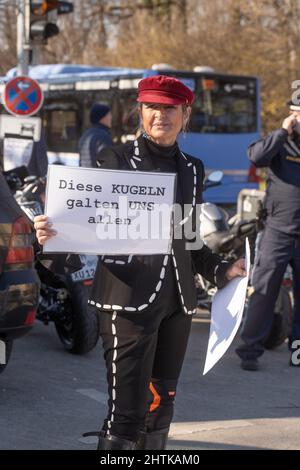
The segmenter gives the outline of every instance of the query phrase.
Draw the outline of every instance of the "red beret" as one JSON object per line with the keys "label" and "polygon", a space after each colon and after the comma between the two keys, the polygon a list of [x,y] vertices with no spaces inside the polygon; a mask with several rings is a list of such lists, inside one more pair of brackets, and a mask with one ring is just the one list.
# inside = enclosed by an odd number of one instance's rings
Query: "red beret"
{"label": "red beret", "polygon": [[153,103],[177,105],[183,104],[190,105],[193,103],[195,97],[193,92],[179,80],[172,77],[160,75],[156,75],[141,80],[138,85],[138,96],[137,101],[144,103]]}

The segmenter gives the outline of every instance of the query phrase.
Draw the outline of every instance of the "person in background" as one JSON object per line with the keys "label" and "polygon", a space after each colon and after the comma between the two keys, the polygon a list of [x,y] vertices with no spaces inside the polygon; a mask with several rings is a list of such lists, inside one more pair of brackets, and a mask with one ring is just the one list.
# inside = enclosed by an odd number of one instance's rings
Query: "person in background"
{"label": "person in background", "polygon": [[251,161],[256,167],[268,167],[267,187],[264,205],[266,213],[265,228],[260,239],[258,252],[255,261],[252,279],[254,291],[251,297],[241,332],[242,341],[236,350],[238,356],[242,359],[241,364],[242,369],[255,372],[259,367],[258,359],[264,352],[264,341],[270,332],[274,314],[274,308],[282,280],[288,264],[290,264],[293,270],[294,312],[293,326],[289,338],[289,345],[291,352],[290,366],[296,365],[292,361],[293,349],[293,343],[300,339],[300,105],[289,102],[290,108],[289,116],[284,119],[280,128],[273,131],[266,137],[250,145],[248,149],[248,154]]}
{"label": "person in background", "polygon": [[79,141],[79,166],[86,167],[97,167],[97,161],[100,153],[104,148],[113,146],[112,138],[110,131],[112,123],[112,114],[110,108],[104,104],[96,103],[91,107],[90,114],[90,119],[91,127],[85,130]]}

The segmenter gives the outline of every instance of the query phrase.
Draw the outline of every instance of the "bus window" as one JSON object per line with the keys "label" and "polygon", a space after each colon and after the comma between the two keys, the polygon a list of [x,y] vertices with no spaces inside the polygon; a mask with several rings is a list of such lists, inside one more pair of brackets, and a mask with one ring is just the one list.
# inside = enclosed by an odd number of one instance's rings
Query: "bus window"
{"label": "bus window", "polygon": [[203,79],[198,80],[198,84],[196,92],[196,99],[193,108],[193,112],[190,125],[191,132],[212,133],[247,133],[256,132],[257,128],[256,99],[255,82],[251,80],[236,81],[234,82],[227,78],[219,78],[209,79],[211,80]]}
{"label": "bus window", "polygon": [[43,115],[44,127],[46,130],[46,138],[49,151],[60,152],[63,148],[65,152],[78,152],[78,144],[79,124],[77,116],[77,110],[73,109],[56,109],[49,106],[49,107],[45,109]]}

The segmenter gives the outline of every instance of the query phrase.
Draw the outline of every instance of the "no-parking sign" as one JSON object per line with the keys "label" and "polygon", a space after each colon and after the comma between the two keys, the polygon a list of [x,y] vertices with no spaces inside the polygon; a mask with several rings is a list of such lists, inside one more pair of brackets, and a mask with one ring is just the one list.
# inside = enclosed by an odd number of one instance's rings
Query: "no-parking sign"
{"label": "no-parking sign", "polygon": [[7,82],[3,95],[3,104],[8,112],[16,116],[31,116],[39,111],[43,103],[43,93],[38,83],[38,82],[27,76],[19,76]]}

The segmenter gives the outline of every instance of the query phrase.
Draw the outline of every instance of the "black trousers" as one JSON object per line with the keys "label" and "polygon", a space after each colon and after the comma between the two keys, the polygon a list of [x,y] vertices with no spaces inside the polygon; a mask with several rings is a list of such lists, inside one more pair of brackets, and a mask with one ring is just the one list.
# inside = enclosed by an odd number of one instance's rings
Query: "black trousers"
{"label": "black trousers", "polygon": [[262,355],[264,351],[263,342],[269,334],[271,328],[274,312],[274,308],[280,287],[287,265],[291,265],[293,272],[294,312],[293,324],[289,339],[290,343],[295,339],[300,339],[300,238],[296,238],[286,233],[277,231],[267,226],[262,235],[257,256],[255,262],[252,279],[252,284],[254,288],[254,292],[251,296],[241,332],[241,338],[243,342],[236,350],[237,354],[242,358],[256,358]]}
{"label": "black trousers", "polygon": [[107,370],[107,375],[109,399],[108,404],[109,410],[103,426],[103,430],[113,435],[133,441],[137,440],[140,430],[148,432],[168,428],[172,419],[174,401],[178,379],[181,371],[191,326],[191,316],[185,315],[180,306],[173,272],[169,266],[160,295],[151,307],[140,313],[116,312],[112,313],[100,311],[100,332],[102,339]]}

